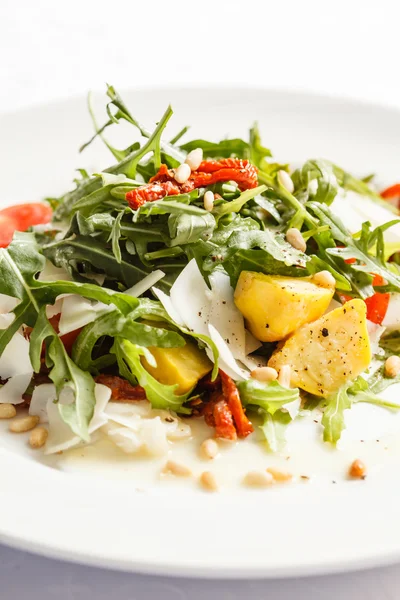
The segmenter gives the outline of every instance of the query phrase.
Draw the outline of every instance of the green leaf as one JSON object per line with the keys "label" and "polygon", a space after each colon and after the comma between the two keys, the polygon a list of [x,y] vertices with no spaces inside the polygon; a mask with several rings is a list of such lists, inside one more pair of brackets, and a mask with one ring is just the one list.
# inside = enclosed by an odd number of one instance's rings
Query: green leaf
{"label": "green leaf", "polygon": [[273,415],[285,405],[299,399],[299,390],[296,388],[286,388],[280,385],[276,380],[268,383],[261,382],[251,378],[237,384],[243,406],[250,405],[257,406],[272,415]]}
{"label": "green leaf", "polygon": [[[329,235],[326,231],[313,237],[319,245],[320,255],[340,273],[347,278],[352,287],[353,295],[359,296],[364,299],[375,293],[372,283],[372,274],[381,275],[390,285],[392,291],[400,291],[400,276],[389,268],[384,260],[383,232],[398,221],[393,221],[370,231],[370,223],[364,223],[360,239],[356,240],[348,231],[339,218],[334,215],[326,205],[311,202],[307,205],[318,218],[321,223],[329,226]],[[375,256],[368,251],[376,243],[376,251]],[[345,264],[347,259],[356,259],[355,264]],[[343,247],[337,247],[335,242],[339,242]]]}
{"label": "green leaf", "polygon": [[263,160],[267,157],[271,157],[272,155],[271,151],[267,148],[262,145],[259,131],[257,122],[253,126],[250,131],[249,156],[250,160],[253,164],[259,168],[267,167],[268,163]]}
{"label": "green leaf", "polygon": [[329,442],[335,445],[340,438],[343,430],[345,427],[344,410],[351,408],[351,401],[347,393],[349,385],[345,385],[326,399],[326,406],[323,414],[321,423],[324,429],[323,437],[324,441]]}
{"label": "green leaf", "polygon": [[268,412],[260,409],[261,414],[263,418],[263,422],[260,428],[262,431],[269,449],[272,452],[278,452],[283,450],[286,444],[286,440],[285,435],[287,427],[292,420],[289,413],[278,410],[272,415]]}
{"label": "green leaf", "polygon": [[122,263],[121,249],[120,248],[119,242],[121,235],[121,220],[125,212],[120,212],[114,221],[110,234],[109,240],[112,244],[112,251],[116,260],[118,264]]}
{"label": "green leaf", "polygon": [[186,143],[181,146],[182,150],[188,153],[193,150],[198,148],[202,148],[204,158],[228,158],[233,157],[242,158],[246,158],[248,153],[249,145],[243,140],[237,138],[235,139],[227,139],[216,143],[201,139],[196,139]]}
{"label": "green leaf", "polygon": [[240,211],[246,203],[262,193],[267,189],[265,185],[262,185],[255,188],[249,189],[241,193],[239,197],[229,202],[224,202],[215,206],[213,210],[213,215],[218,219],[222,216],[231,213],[239,213]]}
{"label": "green leaf", "polygon": [[123,315],[118,310],[110,312],[101,316],[94,321],[83,328],[76,340],[73,347],[72,357],[76,364],[84,370],[92,370],[95,366],[95,362],[92,357],[94,347],[98,340],[104,336],[109,336],[115,338],[122,337],[137,345],[144,347],[156,346],[157,347],[180,347],[185,345],[185,340],[181,335],[175,332],[159,327],[159,322],[154,326],[137,322],[140,313],[137,309],[127,315]]}
{"label": "green leaf", "polygon": [[185,394],[180,396],[175,394],[178,384],[172,386],[159,383],[155,378],[151,376],[143,366],[141,361],[141,357],[145,357],[146,353],[143,347],[133,344],[127,340],[117,338],[114,343],[113,350],[117,358],[118,365],[121,372],[134,384],[137,382],[146,390],[146,396],[154,408],[160,409],[171,410],[183,413],[190,413],[189,409],[185,409],[183,405],[189,397],[190,393]]}
{"label": "green leaf", "polygon": [[74,394],[74,401],[70,404],[59,404],[58,406],[61,417],[71,428],[73,432],[86,442],[90,441],[88,428],[93,415],[96,401],[95,396],[95,382],[89,373],[81,370],[69,357],[62,342],[47,318],[45,306],[40,311],[35,325],[31,333],[30,342],[30,353],[31,361],[35,371],[39,372],[41,368],[41,356],[43,344],[47,341],[46,352],[46,366],[50,368],[49,376],[55,385],[57,393],[57,400],[60,400],[61,392],[67,388],[71,388]]}
{"label": "green leaf", "polygon": [[308,160],[302,167],[293,173],[292,178],[297,193],[304,193],[315,202],[323,203],[330,205],[335,198],[338,192],[338,183],[331,163],[323,160]]}
{"label": "green leaf", "polygon": [[208,211],[203,211],[203,214],[199,214],[175,213],[170,215],[168,220],[169,238],[165,240],[168,246],[179,246],[196,242],[202,238],[206,239],[210,238],[216,225],[215,218]]}

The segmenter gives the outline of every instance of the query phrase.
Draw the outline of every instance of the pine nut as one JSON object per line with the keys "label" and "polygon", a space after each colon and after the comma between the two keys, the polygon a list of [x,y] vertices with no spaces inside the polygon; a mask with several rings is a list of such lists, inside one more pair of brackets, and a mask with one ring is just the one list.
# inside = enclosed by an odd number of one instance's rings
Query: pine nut
{"label": "pine nut", "polygon": [[29,443],[31,447],[35,449],[43,447],[45,444],[48,436],[48,432],[46,428],[42,427],[38,427],[34,429],[31,432],[29,439]]}
{"label": "pine nut", "polygon": [[192,473],[190,469],[185,466],[175,462],[176,461],[168,460],[164,468],[164,473],[169,473],[176,476],[184,477],[188,477],[192,475]]}
{"label": "pine nut", "polygon": [[251,371],[251,376],[252,378],[262,382],[267,382],[276,380],[279,376],[275,368],[269,367],[258,367]]}
{"label": "pine nut", "polygon": [[306,243],[301,233],[298,229],[294,228],[290,228],[286,233],[286,241],[293,247],[298,250],[302,252],[305,252],[306,248]]}
{"label": "pine nut", "polygon": [[219,449],[218,443],[214,439],[210,438],[203,441],[201,445],[201,452],[205,458],[209,459],[213,459],[217,456]]}
{"label": "pine nut", "polygon": [[244,485],[255,487],[267,487],[273,484],[274,480],[272,475],[266,471],[264,472],[252,471],[247,473],[243,481]]}
{"label": "pine nut", "polygon": [[8,419],[12,418],[16,416],[16,410],[15,406],[9,403],[3,403],[5,404],[0,404],[0,419]]}
{"label": "pine nut", "polygon": [[324,288],[335,288],[336,286],[336,281],[332,274],[329,271],[326,270],[315,273],[312,278],[313,282],[317,285]]}
{"label": "pine nut", "polygon": [[268,468],[267,467],[267,472],[271,474],[273,478],[276,482],[287,482],[291,480],[292,480],[292,476],[290,473],[281,471],[272,467]]}
{"label": "pine nut", "polygon": [[349,475],[351,478],[360,479],[364,479],[366,476],[366,467],[362,461],[358,459],[357,459],[355,460],[354,460],[349,469]]}
{"label": "pine nut", "polygon": [[291,375],[291,369],[290,365],[283,365],[280,370],[279,372],[278,379],[279,384],[284,387],[288,388],[290,387]]}
{"label": "pine nut", "polygon": [[384,371],[385,369],[385,374],[387,377],[394,378],[399,374],[400,370],[400,357],[395,355],[391,355],[385,362],[385,364]]}
{"label": "pine nut", "polygon": [[285,188],[288,192],[292,194],[294,191],[294,184],[292,179],[289,174],[285,171],[283,170],[279,170],[277,175],[280,185]]}
{"label": "pine nut", "polygon": [[29,431],[37,425],[39,421],[39,417],[31,415],[16,419],[10,423],[9,430],[15,433],[20,433]]}
{"label": "pine nut", "polygon": [[213,492],[217,491],[218,490],[218,486],[215,477],[211,472],[207,471],[206,471],[201,474],[200,479],[200,483],[203,488],[208,491]]}
{"label": "pine nut", "polygon": [[213,210],[214,206],[214,196],[213,192],[209,190],[210,191],[205,192],[203,200],[205,210],[209,211],[210,212]]}
{"label": "pine nut", "polygon": [[185,163],[189,165],[189,166],[192,172],[198,169],[203,159],[203,151],[201,148],[197,148],[193,150],[186,156]]}
{"label": "pine nut", "polygon": [[183,163],[177,167],[175,171],[174,178],[177,182],[182,184],[186,182],[189,178],[191,174],[191,170],[188,164],[184,163]]}

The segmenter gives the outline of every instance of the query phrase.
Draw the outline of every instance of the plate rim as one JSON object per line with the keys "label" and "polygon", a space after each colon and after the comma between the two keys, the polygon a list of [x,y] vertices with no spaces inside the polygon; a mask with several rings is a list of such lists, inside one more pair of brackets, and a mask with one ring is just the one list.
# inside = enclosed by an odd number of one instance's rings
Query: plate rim
{"label": "plate rim", "polygon": [[[50,558],[109,569],[174,577],[218,579],[262,579],[295,577],[352,571],[362,569],[396,563],[400,558],[400,540],[398,548],[362,557],[356,557],[344,563],[340,558],[329,563],[315,565],[311,563],[292,567],[286,566],[269,570],[268,565],[252,567],[248,564],[242,568],[226,568],[197,565],[179,565],[175,563],[157,562],[124,561],[120,559],[97,554],[90,555],[81,550],[57,547],[57,541],[53,545],[23,537],[17,534],[11,535],[3,531],[0,522],[0,541],[8,546]],[[353,108],[362,107],[366,110],[384,111],[400,119],[400,108],[393,105],[356,98],[299,89],[237,84],[219,84],[205,85],[200,83],[192,85],[146,85],[127,88],[121,88],[121,93],[149,93],[157,91],[164,94],[170,93],[205,91],[211,90],[216,93],[231,93],[250,92],[275,96],[289,96],[293,99],[299,97],[304,101],[310,99],[327,104],[342,104]],[[35,110],[42,110],[80,101],[84,102],[85,97],[82,93],[42,102],[32,103],[13,110],[0,111],[0,119]],[[101,92],[95,90],[96,94]]]}

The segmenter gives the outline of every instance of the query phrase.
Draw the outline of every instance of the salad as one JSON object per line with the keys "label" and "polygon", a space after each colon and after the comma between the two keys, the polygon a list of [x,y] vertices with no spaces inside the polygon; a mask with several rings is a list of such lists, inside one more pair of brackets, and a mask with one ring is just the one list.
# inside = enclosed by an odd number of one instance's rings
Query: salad
{"label": "salad", "polygon": [[[0,418],[11,418],[10,431],[31,431],[31,444],[50,454],[95,441],[99,430],[126,453],[167,454],[170,444],[192,436],[191,423],[203,419],[210,430],[205,450],[211,457],[216,451],[215,440],[236,441],[256,435],[270,452],[280,452],[285,445],[285,433],[290,424],[308,413],[319,414],[323,429],[321,440],[336,446],[345,427],[345,413],[357,403],[370,403],[396,412],[400,407],[387,393],[390,386],[400,382],[400,221],[398,211],[400,184],[379,192],[371,176],[360,180],[329,160],[313,159],[297,167],[275,162],[269,149],[262,144],[256,123],[251,127],[248,139],[230,138],[217,142],[200,139],[186,141],[187,127],[169,139],[165,129],[173,113],[169,106],[154,129],[148,129],[136,120],[113,87],[108,86],[107,121],[99,127],[91,110],[96,134],[80,150],[100,137],[113,156],[113,166],[91,175],[81,168],[73,190],[60,197],[1,210],[0,291]],[[132,127],[133,143],[125,149],[115,148],[106,138],[108,131],[125,121]]]}

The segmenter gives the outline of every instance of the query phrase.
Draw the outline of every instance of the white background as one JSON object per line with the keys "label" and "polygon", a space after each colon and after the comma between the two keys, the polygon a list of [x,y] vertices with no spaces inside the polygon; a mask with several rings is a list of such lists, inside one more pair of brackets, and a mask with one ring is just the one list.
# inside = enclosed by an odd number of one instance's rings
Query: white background
{"label": "white background", "polygon": [[[0,0],[0,111],[6,111],[71,95],[84,94],[90,89],[101,89],[106,80],[119,88],[176,83],[240,83],[271,87],[302,89],[358,98],[400,107],[400,78],[399,74],[400,40],[398,0],[288,0],[260,1],[186,0],[174,1],[124,0],[114,1]],[[60,563],[0,547],[0,599],[81,600],[90,598],[124,600],[197,600],[206,596],[209,600],[276,598],[282,600],[351,600],[397,600],[400,596],[400,569],[396,566],[356,574],[271,582],[202,582],[129,575]],[[29,510],[29,490],[27,490],[27,510]]]}

